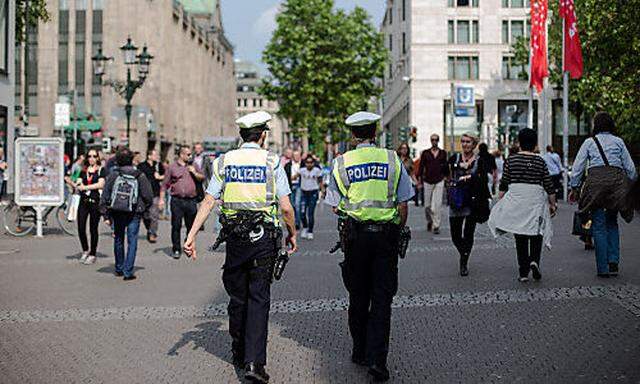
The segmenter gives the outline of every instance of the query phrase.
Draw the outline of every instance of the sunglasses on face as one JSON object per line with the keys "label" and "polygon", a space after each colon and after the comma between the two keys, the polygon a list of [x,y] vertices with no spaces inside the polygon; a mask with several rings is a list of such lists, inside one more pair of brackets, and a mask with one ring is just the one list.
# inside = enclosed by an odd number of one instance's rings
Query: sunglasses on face
{"label": "sunglasses on face", "polygon": [[91,158],[98,158],[98,156],[96,155],[89,155],[86,157]]}

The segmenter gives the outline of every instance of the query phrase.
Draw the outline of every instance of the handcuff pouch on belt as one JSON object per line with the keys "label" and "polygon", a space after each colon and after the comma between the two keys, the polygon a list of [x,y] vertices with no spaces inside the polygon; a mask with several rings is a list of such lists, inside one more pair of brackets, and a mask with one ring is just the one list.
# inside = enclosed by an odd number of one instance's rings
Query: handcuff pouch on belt
{"label": "handcuff pouch on belt", "polygon": [[347,216],[340,216],[338,222],[339,240],[329,253],[334,253],[341,249],[344,254],[349,242],[353,240],[355,233],[359,232],[380,233],[385,233],[389,235],[391,239],[397,241],[397,249],[399,258],[405,259],[411,237],[411,232],[409,226],[401,227],[394,223],[360,222],[355,220]]}

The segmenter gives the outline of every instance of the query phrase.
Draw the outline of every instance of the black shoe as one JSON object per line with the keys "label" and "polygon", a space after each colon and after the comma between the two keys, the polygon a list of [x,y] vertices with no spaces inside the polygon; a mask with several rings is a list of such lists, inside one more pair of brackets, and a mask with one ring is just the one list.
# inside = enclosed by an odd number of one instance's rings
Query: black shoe
{"label": "black shoe", "polygon": [[584,248],[587,251],[595,250],[595,246],[593,244],[585,243]]}
{"label": "black shoe", "polygon": [[437,227],[436,226],[433,230],[433,234],[435,235],[439,235],[440,233],[440,229]]}
{"label": "black shoe", "polygon": [[427,226],[427,231],[430,232],[431,232],[433,227],[432,224],[433,223],[428,223]]}
{"label": "black shoe", "polygon": [[172,257],[177,260],[178,259],[180,259],[181,255],[181,251],[177,250],[176,250],[174,251],[173,252]]}
{"label": "black shoe", "polygon": [[115,271],[114,274],[116,277],[120,277],[124,276],[123,272],[119,271]]}
{"label": "black shoe", "polygon": [[541,280],[542,276],[538,265],[536,262],[531,262],[530,265],[530,267],[533,279],[537,281]]}
{"label": "black shoe", "polygon": [[124,276],[123,280],[125,281],[129,281],[137,279],[138,278],[134,275],[130,275],[132,276]]}
{"label": "black shoe", "polygon": [[602,278],[609,278],[610,276],[610,274],[608,273],[599,273],[598,272],[597,277]]}
{"label": "black shoe", "polygon": [[386,366],[382,365],[378,365],[374,364],[370,368],[368,372],[373,378],[374,382],[385,382],[389,380],[390,379],[390,375],[388,370]]}
{"label": "black shoe", "polygon": [[357,355],[358,354],[352,354],[351,360],[354,364],[362,366],[367,366],[366,360],[365,357]]}
{"label": "black shoe", "polygon": [[269,381],[269,376],[266,372],[263,365],[254,363],[247,363],[245,367],[246,372],[244,378],[254,383],[258,383],[267,384]]}

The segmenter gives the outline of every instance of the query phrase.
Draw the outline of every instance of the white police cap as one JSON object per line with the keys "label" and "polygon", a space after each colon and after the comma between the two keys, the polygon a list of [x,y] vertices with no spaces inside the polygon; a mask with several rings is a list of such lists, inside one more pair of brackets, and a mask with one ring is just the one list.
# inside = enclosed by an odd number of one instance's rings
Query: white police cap
{"label": "white police cap", "polygon": [[355,127],[367,125],[372,124],[380,120],[381,116],[373,113],[360,111],[348,117],[346,121],[345,120],[346,125]]}
{"label": "white police cap", "polygon": [[267,131],[269,127],[265,125],[273,118],[270,114],[264,111],[259,111],[257,112],[248,114],[236,120],[236,124],[242,129],[248,129],[262,126],[266,126]]}

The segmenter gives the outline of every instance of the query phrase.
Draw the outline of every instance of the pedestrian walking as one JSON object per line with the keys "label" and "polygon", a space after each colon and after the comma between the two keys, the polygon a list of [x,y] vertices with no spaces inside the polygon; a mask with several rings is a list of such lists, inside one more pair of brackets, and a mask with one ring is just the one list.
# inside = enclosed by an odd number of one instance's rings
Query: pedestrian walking
{"label": "pedestrian walking", "polygon": [[172,254],[174,259],[179,259],[181,256],[181,236],[182,222],[184,222],[186,229],[186,234],[190,231],[197,212],[197,195],[198,197],[196,182],[204,180],[204,176],[199,168],[193,164],[191,148],[184,146],[179,149],[179,154],[177,160],[169,166],[165,174],[165,178],[160,193],[160,209],[164,209],[164,200],[166,192],[171,195],[171,228]]}
{"label": "pedestrian walking", "polygon": [[427,222],[427,231],[433,231],[435,235],[440,233],[442,205],[444,191],[445,179],[449,174],[449,166],[447,160],[447,152],[438,147],[440,138],[437,134],[433,134],[430,138],[432,147],[423,151],[421,155],[417,182],[418,188],[424,188],[425,214]]}
{"label": "pedestrian walking", "polygon": [[[284,169],[287,176],[292,193],[291,194],[291,199],[295,212],[295,221],[296,229],[299,230],[302,228],[302,195],[301,184],[300,171],[304,166],[301,160],[301,155],[300,151],[296,150],[290,152],[291,157],[285,165],[284,163]],[[284,153],[289,153],[288,151]]]}
{"label": "pedestrian walking", "polygon": [[375,381],[387,381],[390,375],[387,366],[391,320],[391,304],[398,288],[398,252],[401,228],[405,226],[408,213],[407,201],[411,200],[414,194],[410,177],[395,152],[375,147],[376,128],[381,116],[366,112],[358,112],[347,119],[345,124],[351,128],[353,140],[357,142],[357,147],[334,160],[331,180],[326,196],[325,203],[333,207],[335,212],[344,217],[346,233],[339,236],[346,241],[341,245],[346,259],[341,264],[344,284],[349,294],[348,320],[350,333],[353,341],[352,363],[369,367],[369,373]]}
{"label": "pedestrian walking", "polygon": [[540,262],[543,245],[550,247],[552,234],[552,225],[551,218],[557,211],[556,192],[544,159],[534,152],[537,145],[537,134],[534,130],[527,128],[520,131],[518,135],[518,140],[520,147],[520,152],[511,156],[505,162],[504,171],[499,188],[499,200],[492,209],[488,225],[495,237],[505,233],[513,233],[515,238],[520,282],[528,282],[530,272],[535,281],[541,280]]}
{"label": "pedestrian walking", "polygon": [[[620,238],[617,217],[619,212],[625,220],[630,221],[633,216],[633,209],[629,207],[627,199],[630,187],[630,181],[634,181],[637,177],[636,169],[629,152],[621,138],[615,135],[615,124],[613,119],[607,112],[598,112],[593,119],[593,136],[584,142],[577,155],[573,165],[571,183],[572,188],[570,201],[580,200],[578,207],[581,214],[591,214],[593,238],[595,245],[597,276],[604,278],[618,275],[620,256]],[[588,172],[582,190],[578,190],[584,174],[588,168]]]}
{"label": "pedestrian walking", "polygon": [[450,156],[449,162],[451,178],[449,186],[449,216],[451,236],[454,244],[460,255],[460,275],[464,277],[469,275],[468,265],[474,242],[475,231],[477,223],[472,210],[472,201],[489,198],[489,192],[487,186],[487,173],[483,166],[483,163],[474,152],[479,141],[475,135],[468,133],[461,136],[462,153]]}
{"label": "pedestrian walking", "polygon": [[221,209],[225,225],[221,231],[228,235],[222,281],[230,298],[228,309],[229,319],[229,331],[232,338],[233,363],[239,368],[245,367],[245,378],[255,383],[269,383],[269,376],[266,372],[268,321],[273,264],[282,245],[282,233],[278,217],[279,205],[288,233],[286,240],[290,254],[296,251],[296,232],[294,220],[294,211],[289,199],[290,191],[285,172],[277,155],[263,149],[271,116],[265,112],[256,112],[237,119],[244,145],[217,158],[214,163],[214,174],[202,204],[184,245],[185,254],[196,259],[196,237],[200,227],[218,202],[222,201]]}
{"label": "pedestrian walking", "polygon": [[159,161],[159,153],[155,150],[148,151],[146,161],[138,164],[137,168],[144,174],[151,185],[153,193],[153,203],[145,213],[143,220],[144,224],[147,229],[147,239],[149,243],[156,243],[158,236],[158,225],[160,214],[160,191],[161,187],[160,183],[164,180],[164,170]]}
{"label": "pedestrian walking", "polygon": [[323,175],[322,170],[317,164],[315,159],[311,155],[307,155],[304,161],[304,167],[300,169],[300,188],[302,192],[303,209],[302,216],[303,230],[301,236],[303,239],[314,240],[314,221],[316,205],[319,198],[319,193],[322,188],[322,179]]}
{"label": "pedestrian walking", "polygon": [[[77,213],[78,234],[82,250],[80,262],[87,265],[94,264],[97,260],[96,255],[99,237],[98,228],[101,219],[100,206],[100,199],[102,190],[105,184],[106,172],[102,167],[96,150],[90,149],[84,158],[84,163],[73,186],[80,197]],[[89,231],[91,240],[90,246],[87,237],[87,221],[89,221]]]}
{"label": "pedestrian walking", "polygon": [[563,169],[562,162],[560,156],[554,149],[551,145],[546,147],[546,152],[543,156],[548,168],[549,172],[555,191],[556,199],[563,195],[562,194],[563,189],[562,185]]}
{"label": "pedestrian walking", "polygon": [[[127,147],[121,147],[115,155],[117,168],[107,176],[102,196],[100,202],[102,212],[106,215],[108,221],[113,223],[114,237],[115,276],[123,276],[125,282],[136,279],[134,271],[137,249],[138,236],[141,218],[153,202],[153,191],[150,183],[144,174],[133,166],[133,154]],[[127,249],[125,254],[125,235],[127,243]]]}

